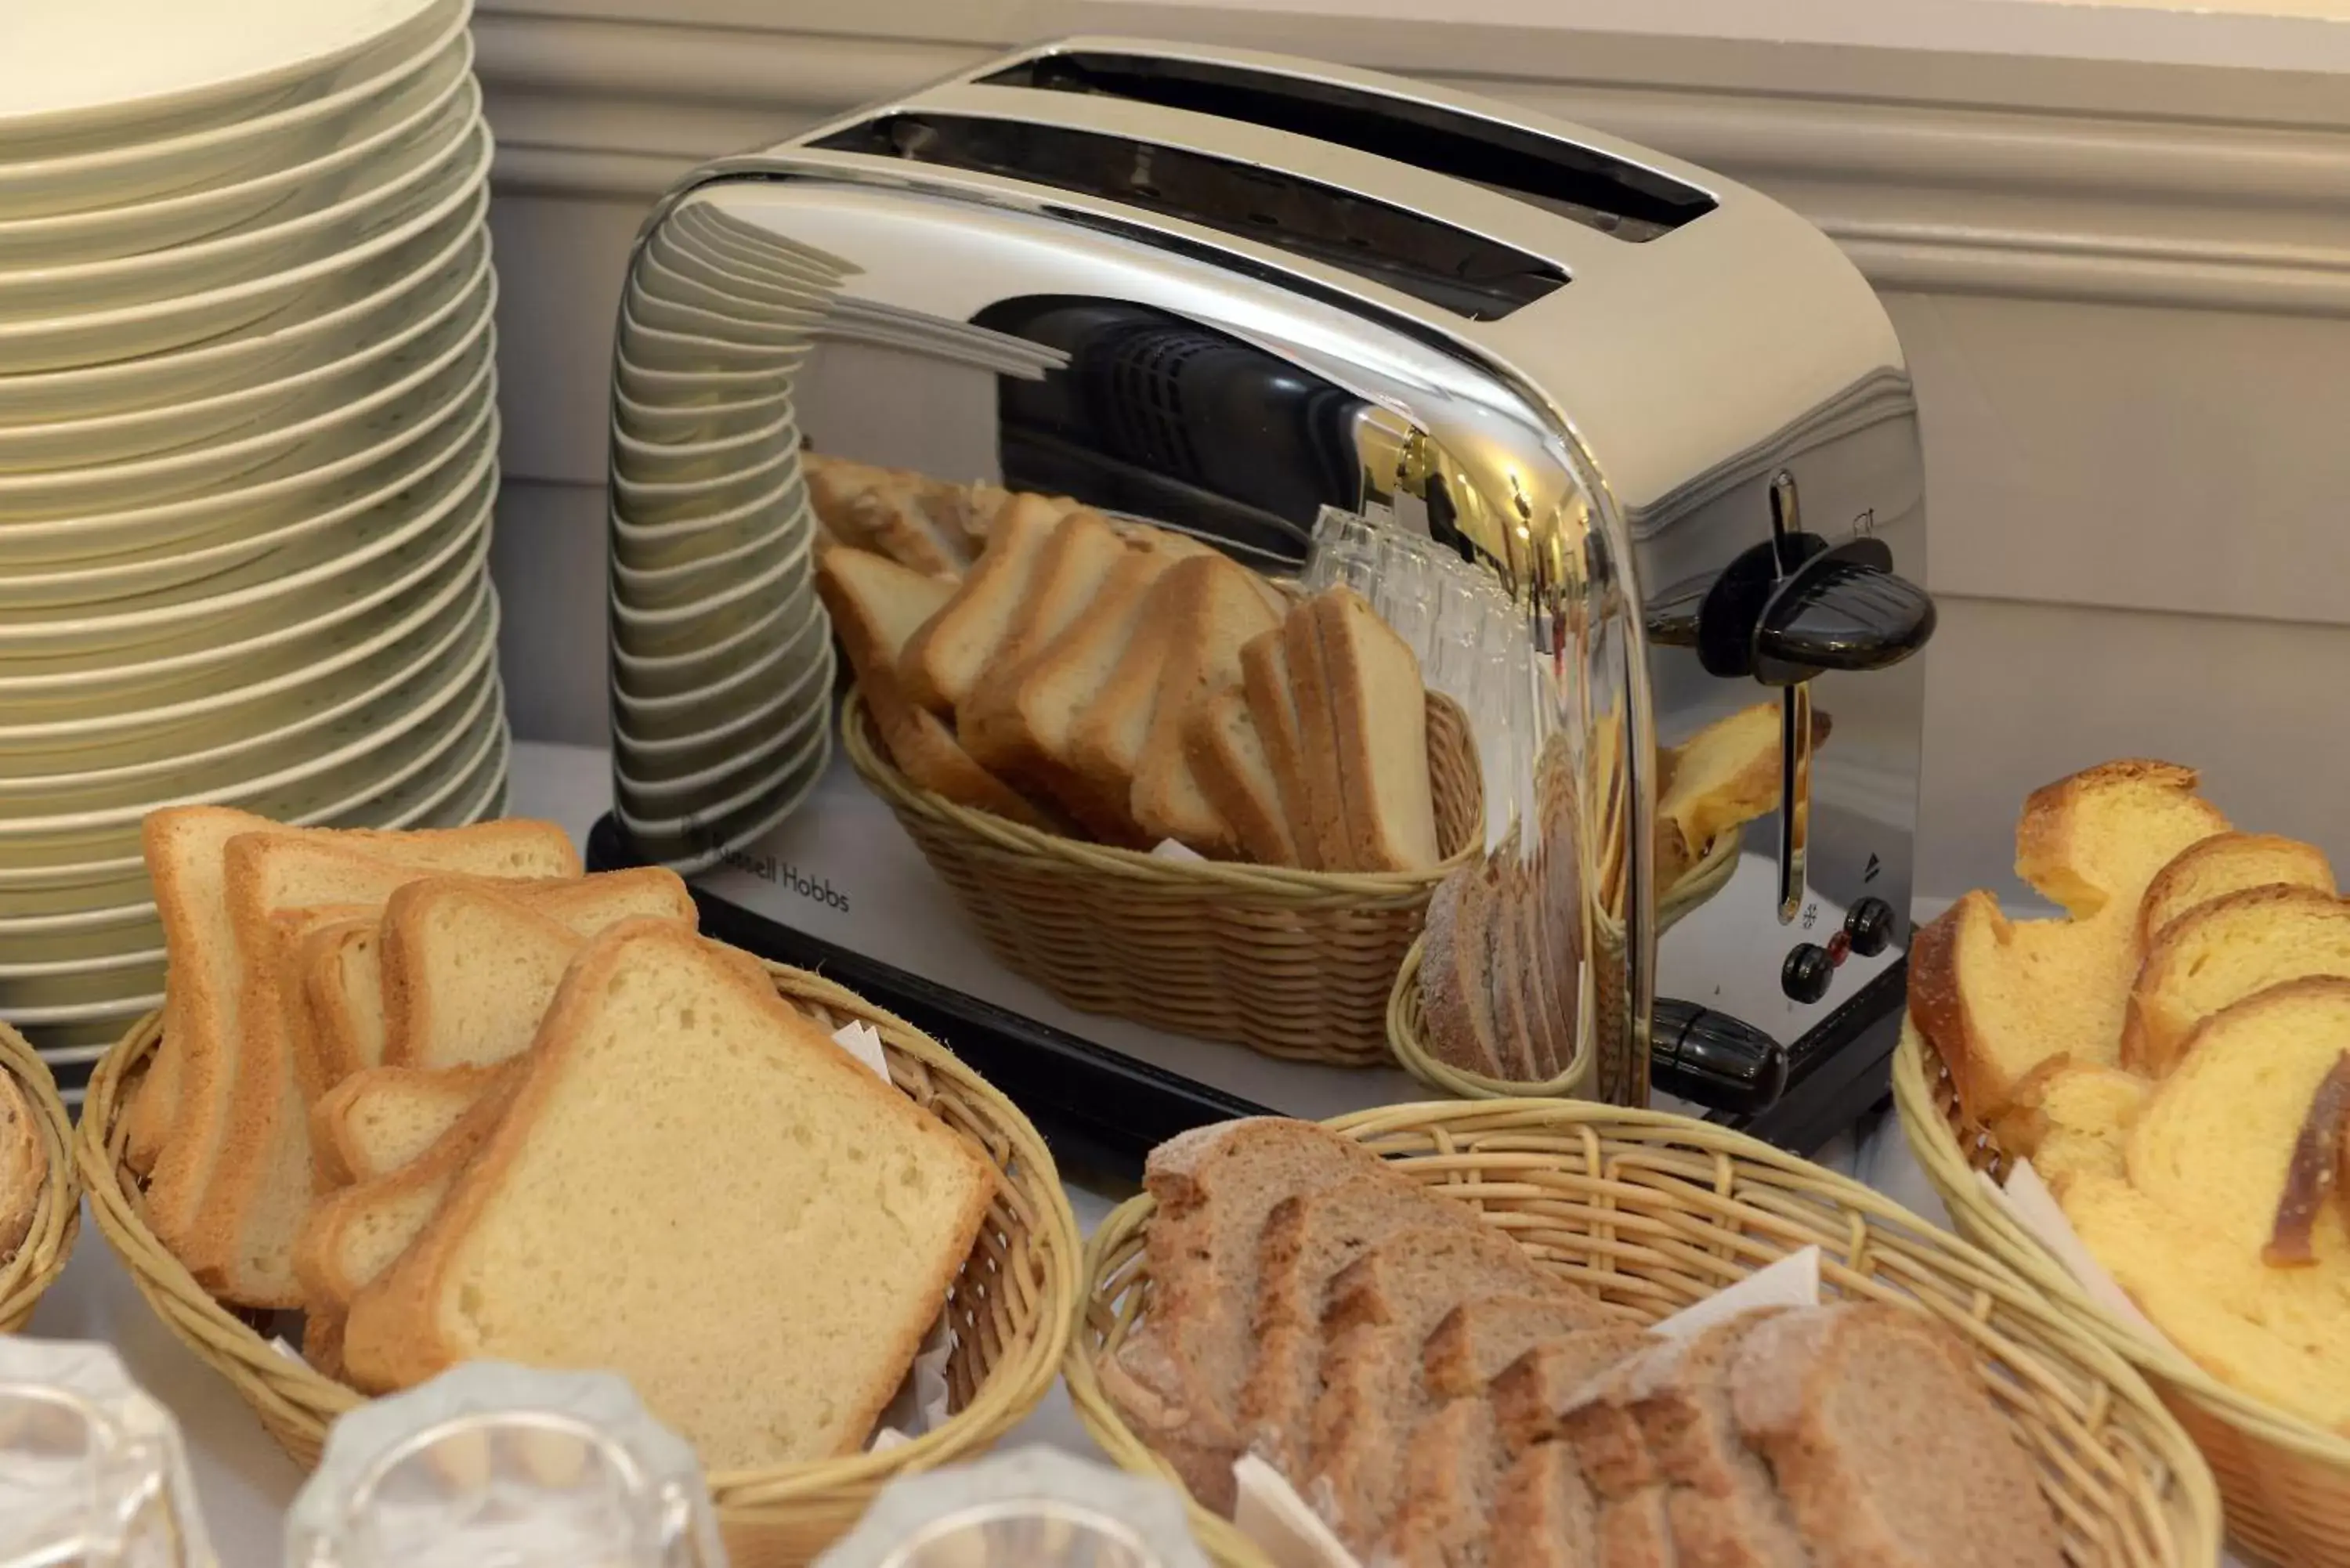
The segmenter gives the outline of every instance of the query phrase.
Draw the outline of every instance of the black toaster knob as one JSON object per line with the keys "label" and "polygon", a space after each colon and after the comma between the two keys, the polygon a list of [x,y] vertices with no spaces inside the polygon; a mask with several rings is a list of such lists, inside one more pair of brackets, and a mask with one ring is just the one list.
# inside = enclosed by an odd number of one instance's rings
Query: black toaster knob
{"label": "black toaster knob", "polygon": [[1829,991],[1836,964],[1835,959],[1825,948],[1811,943],[1800,943],[1791,949],[1783,963],[1781,981],[1783,993],[1797,1003],[1809,1004],[1821,1001]]}
{"label": "black toaster knob", "polygon": [[1785,1088],[1789,1067],[1786,1049],[1768,1034],[1737,1018],[1679,999],[1659,998],[1654,1005],[1650,1075],[1651,1088],[1711,1109],[1737,1114],[1753,1114],[1774,1103]]}
{"label": "black toaster knob", "polygon": [[1791,686],[1827,670],[1871,670],[1899,663],[1924,647],[1937,624],[1934,603],[1925,590],[1893,573],[1891,550],[1878,540],[1860,537],[1812,556],[1775,587],[1753,629],[1752,672],[1764,685]]}
{"label": "black toaster knob", "polygon": [[1874,957],[1883,952],[1889,943],[1894,930],[1895,912],[1889,904],[1878,898],[1864,897],[1856,902],[1847,913],[1844,926],[1853,953],[1862,957]]}

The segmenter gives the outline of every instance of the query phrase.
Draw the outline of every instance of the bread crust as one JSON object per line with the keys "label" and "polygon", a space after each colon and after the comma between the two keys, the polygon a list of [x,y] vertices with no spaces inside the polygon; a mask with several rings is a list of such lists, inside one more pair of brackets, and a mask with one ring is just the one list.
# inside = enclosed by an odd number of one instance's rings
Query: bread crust
{"label": "bread crust", "polygon": [[2316,846],[2280,836],[2230,832],[2216,834],[2182,850],[2149,885],[2140,903],[2137,944],[2141,956],[2149,952],[2168,925],[2192,912],[2201,903],[2181,905],[2190,885],[2217,864],[2236,857],[2260,859],[2270,869],[2287,873],[2275,877],[2263,872],[2254,886],[2294,884],[2332,893],[2336,890],[2330,862]]}
{"label": "bread crust", "polygon": [[2271,917],[2280,919],[2350,920],[2350,902],[2310,887],[2280,884],[2252,888],[2208,900],[2170,922],[2141,965],[2127,1001],[2120,1047],[2120,1061],[2130,1069],[2158,1079],[2175,1070],[2189,1047],[2196,1021],[2188,1018],[2167,992],[2175,982],[2196,966],[2196,948],[2214,928]]}
{"label": "bread crust", "polygon": [[1232,732],[1243,726],[1255,729],[1246,701],[1239,687],[1222,690],[1188,716],[1184,738],[1185,753],[1201,790],[1219,813],[1232,826],[1248,857],[1262,866],[1295,867],[1300,858],[1277,794],[1268,800],[1256,786],[1257,774],[1242,753]]}
{"label": "bread crust", "polygon": [[[2146,785],[2180,796],[2193,796],[2200,781],[2194,769],[2153,759],[2120,759],[2091,767],[2036,789],[2027,797],[2018,821],[2016,871],[2024,881],[2079,919],[2098,911],[2106,895],[2082,877],[2073,836],[2075,806],[2087,795],[2107,788]],[[2212,834],[2229,830],[2226,818],[2206,804]]]}

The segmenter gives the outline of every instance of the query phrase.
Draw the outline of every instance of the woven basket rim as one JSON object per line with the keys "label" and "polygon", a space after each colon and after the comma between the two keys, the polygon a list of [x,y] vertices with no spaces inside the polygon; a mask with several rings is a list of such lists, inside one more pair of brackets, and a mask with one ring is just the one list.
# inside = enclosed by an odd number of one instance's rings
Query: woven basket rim
{"label": "woven basket rim", "polygon": [[64,1272],[79,1230],[80,1204],[71,1117],[49,1068],[24,1035],[0,1021],[0,1066],[17,1080],[34,1111],[47,1158],[42,1188],[25,1237],[13,1256],[0,1267],[0,1332],[13,1332],[27,1321],[44,1293]]}
{"label": "woven basket rim", "polygon": [[[1587,1043],[1580,1047],[1571,1066],[1548,1079],[1528,1082],[1500,1079],[1444,1063],[1427,1049],[1411,1023],[1426,940],[1424,933],[1412,941],[1390,987],[1387,1011],[1387,1031],[1390,1051],[1400,1065],[1428,1085],[1470,1099],[1552,1098],[1570,1095],[1589,1073],[1591,1064]],[[1698,863],[1669,891],[1659,906],[1659,937],[1727,886],[1741,857],[1743,833],[1731,829],[1719,835]]]}
{"label": "woven basket rim", "polygon": [[[897,1474],[944,1463],[992,1443],[1042,1400],[1057,1373],[1081,1303],[1082,1242],[1076,1219],[1043,1138],[1012,1103],[941,1044],[905,1022],[818,975],[758,960],[789,1000],[805,1001],[873,1024],[887,1044],[984,1111],[991,1132],[1004,1138],[1013,1157],[1002,1178],[1035,1211],[1032,1244],[1045,1266],[1033,1335],[997,1362],[970,1403],[936,1428],[901,1444],[826,1459],[708,1474],[708,1487],[723,1518],[755,1520],[804,1500],[826,1501],[846,1488],[876,1486]],[[204,1291],[147,1228],[123,1183],[116,1147],[123,1078],[161,1038],[161,1010],[140,1020],[109,1051],[92,1075],[74,1147],[99,1230],[165,1324],[250,1402],[265,1397],[280,1418],[322,1436],[333,1418],[369,1397],[289,1357]],[[246,1369],[265,1374],[267,1386],[256,1389]],[[183,1313],[201,1325],[202,1339],[180,1320]]]}
{"label": "woven basket rim", "polygon": [[[2170,1384],[2216,1418],[2306,1459],[2340,1469],[2350,1477],[2350,1438],[2226,1385],[2183,1354],[2167,1345],[2151,1343],[2091,1298],[2067,1268],[1983,1193],[1974,1166],[1966,1158],[1955,1128],[1934,1100],[1928,1063],[1941,1066],[1941,1058],[1931,1044],[1906,1017],[1893,1063],[1893,1086],[1900,1120],[1913,1152],[1946,1204],[2002,1243],[2002,1260],[2041,1287],[2052,1299],[2082,1319],[2126,1360]],[[2006,1158],[1988,1128],[1976,1133],[1985,1145]]]}
{"label": "woven basket rim", "polygon": [[[2166,1512],[2184,1523],[2186,1563],[2218,1562],[2222,1514],[2213,1474],[2183,1428],[2129,1362],[1993,1254],[1920,1218],[1871,1188],[1742,1134],[1669,1113],[1564,1099],[1504,1101],[1449,1101],[1387,1106],[1333,1118],[1320,1124],[1378,1150],[1384,1139],[1503,1132],[1585,1133],[1696,1157],[1726,1156],[1736,1168],[1760,1167],[1797,1178],[1854,1215],[1855,1247],[1872,1222],[1932,1243],[1948,1280],[2031,1321],[2040,1332],[2063,1344],[2081,1370],[2100,1379],[2156,1444]],[[1090,1338],[1083,1330],[1072,1338],[1064,1372],[1079,1420],[1118,1462],[1182,1487],[1174,1471],[1128,1428],[1100,1384]],[[1157,1201],[1147,1193],[1128,1199],[1102,1221],[1087,1249],[1086,1305],[1100,1303],[1113,1286],[1123,1293],[1135,1283],[1130,1271],[1113,1280],[1107,1272],[1112,1253],[1149,1220]],[[1186,1502],[1201,1540],[1229,1568],[1268,1568],[1267,1556],[1223,1519],[1200,1507],[1186,1492]],[[1421,1154],[1409,1160],[1412,1167],[1450,1174],[1492,1163],[1479,1155]],[[1771,1210],[1717,1189],[1714,1203],[1768,1221]],[[1845,1265],[1823,1244],[1824,1284]],[[1502,1163],[1536,1157],[1501,1155]]]}
{"label": "woven basket rim", "polygon": [[[841,700],[839,722],[842,744],[860,777],[899,806],[920,813],[1006,852],[1062,862],[1076,869],[1125,881],[1135,887],[1189,896],[1240,895],[1310,899],[1407,900],[1423,898],[1452,870],[1483,851],[1482,813],[1463,847],[1426,871],[1381,873],[1315,871],[1237,862],[1171,857],[1064,836],[968,807],[916,785],[890,762],[871,733],[871,718],[860,691],[852,686]],[[1428,691],[1427,701],[1459,706],[1439,693]]]}

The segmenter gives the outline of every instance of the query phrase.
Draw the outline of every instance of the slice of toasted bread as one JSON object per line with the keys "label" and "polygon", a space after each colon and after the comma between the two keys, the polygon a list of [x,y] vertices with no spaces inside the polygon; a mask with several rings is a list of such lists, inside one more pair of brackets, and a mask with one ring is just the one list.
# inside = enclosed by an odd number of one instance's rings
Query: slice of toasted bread
{"label": "slice of toasted bread", "polygon": [[676,928],[628,922],[601,935],[578,960],[527,1059],[512,1107],[413,1245],[351,1304],[344,1356],[363,1386],[408,1386],[468,1359],[607,1367],[627,1377],[658,1418],[687,1438],[714,1471],[853,1453],[898,1386],[964,1264],[998,1184],[993,1166],[949,1127],[860,1065],[736,960]]}
{"label": "slice of toasted bread", "polygon": [[860,680],[879,670],[894,670],[904,646],[955,593],[953,583],[917,572],[884,556],[859,548],[828,547],[816,554],[816,587],[838,636]]}
{"label": "slice of toasted bread", "polygon": [[1241,649],[1243,693],[1277,789],[1286,833],[1303,869],[1323,869],[1320,837],[1315,829],[1307,797],[1307,770],[1296,690],[1292,675],[1284,630],[1279,626],[1251,639]]}
{"label": "slice of toasted bread", "polygon": [[996,524],[990,549],[950,598],[907,641],[896,663],[899,685],[909,701],[945,718],[951,715],[995,659],[1035,580],[1058,521],[1051,505],[1038,498],[1021,496],[1009,505]]}
{"label": "slice of toasted bread", "polygon": [[2265,886],[2293,886],[2332,894],[2337,890],[2327,857],[2314,846],[2276,836],[2231,832],[2217,834],[2189,846],[2171,860],[2149,885],[2139,907],[2137,931],[2140,958],[2150,952],[2163,931],[2176,920],[2213,898]]}
{"label": "slice of toasted bread", "polygon": [[2350,976],[2350,901],[2308,886],[2258,886],[2202,903],[2166,926],[2130,988],[2120,1048],[2122,1064],[2151,1077],[2162,1077],[2175,1069],[2201,1022],[2245,997],[2288,981],[2320,975]]}
{"label": "slice of toasted bread", "polygon": [[585,941],[568,927],[536,913],[521,901],[470,882],[428,878],[403,887],[391,896],[385,908],[380,939],[387,1066],[429,1069],[496,1065],[520,1054],[530,1044],[566,971]]}
{"label": "slice of toasted bread", "polygon": [[[131,1133],[148,1144],[147,1218],[158,1237],[177,1252],[188,1247],[199,1216],[209,1208],[207,1194],[237,1095],[247,953],[229,908],[225,846],[240,835],[282,831],[265,819],[225,807],[171,807],[148,815],[141,835],[164,928],[167,953],[167,1034],[151,1075],[158,1086],[140,1100],[154,1108]],[[307,833],[308,841],[343,846],[347,852],[400,856],[407,864],[485,876],[557,877],[577,875],[579,862],[567,835],[552,824],[499,822],[467,828],[402,835]]]}
{"label": "slice of toasted bread", "polygon": [[1341,586],[1316,596],[1307,609],[1315,621],[1323,663],[1321,690],[1331,709],[1330,727],[1341,784],[1348,866],[1357,870],[1408,871],[1430,869],[1444,858],[1435,822],[1422,682],[1417,657],[1359,595]]}
{"label": "slice of toasted bread", "polygon": [[419,1159],[476,1104],[502,1070],[497,1067],[464,1067],[441,1070],[380,1066],[361,1069],[336,1085],[311,1109],[310,1125],[314,1156],[328,1185],[345,1186],[376,1180]]}
{"label": "slice of toasted bread", "polygon": [[1234,858],[1242,850],[1237,833],[1213,805],[1200,784],[1185,738],[1191,717],[1220,691],[1241,682],[1241,647],[1279,623],[1253,583],[1253,574],[1219,555],[1203,555],[1177,561],[1164,576],[1159,607],[1168,619],[1169,645],[1142,748],[1137,755],[1130,788],[1130,810],[1136,823],[1152,841],[1172,838],[1211,858]]}
{"label": "slice of toasted bread", "polygon": [[1949,1067],[1965,1111],[1985,1126],[2004,1113],[2018,1085],[2041,1064],[2060,1056],[2091,1066],[2116,1064],[2137,958],[2137,915],[2147,886],[2184,847],[2228,827],[2220,813],[2196,794],[2192,771],[2160,762],[2126,761],[2103,764],[2033,792],[2019,822],[2017,871],[2029,883],[2068,912],[2063,919],[2010,921],[1987,892],[1970,892],[1914,937],[1910,952],[1909,1015]]}
{"label": "slice of toasted bread", "polygon": [[1233,685],[1218,692],[1194,710],[1187,722],[1186,751],[1200,787],[1223,821],[1232,825],[1248,858],[1261,865],[1294,867],[1300,864],[1268,752],[1242,688]]}

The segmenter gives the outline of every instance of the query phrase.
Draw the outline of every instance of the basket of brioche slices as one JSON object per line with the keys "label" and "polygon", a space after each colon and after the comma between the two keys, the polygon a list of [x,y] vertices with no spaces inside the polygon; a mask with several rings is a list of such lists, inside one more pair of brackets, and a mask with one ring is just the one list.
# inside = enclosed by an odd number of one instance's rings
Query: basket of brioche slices
{"label": "basket of brioche slices", "polygon": [[1186,535],[1108,517],[1066,500],[938,482],[808,454],[809,491],[822,525],[816,583],[857,680],[840,717],[845,751],[866,784],[885,800],[1001,961],[1073,1007],[1291,1057],[1357,1065],[1387,1062],[1386,999],[1439,882],[1484,852],[1483,785],[1468,717],[1451,700],[1427,690],[1414,652],[1350,589],[1300,597]]}
{"label": "basket of brioche slices", "polygon": [[2279,1563],[2350,1566],[2350,1222],[2343,1167],[2350,1150],[2350,911],[2320,850],[2289,839],[2238,830],[2199,794],[2194,772],[2165,762],[2120,761],[2088,769],[2032,794],[2018,823],[2017,874],[2063,912],[2057,919],[2011,919],[1989,892],[1970,892],[1912,940],[1908,1026],[1895,1060],[1895,1090],[1906,1134],[1960,1230],[2012,1264],[2140,1368],[2210,1461],[2236,1541]]}
{"label": "basket of brioche slices", "polygon": [[2012,1271],[1854,1182],[1742,1136],[1685,1117],[1562,1099],[1391,1106],[1320,1124],[1263,1116],[1181,1134],[1149,1156],[1143,1194],[1108,1215],[1088,1244],[1086,1312],[1069,1350],[1066,1374],[1079,1418],[1117,1462],[1185,1488],[1196,1534],[1226,1568],[1310,1562],[1523,1568],[1665,1565],[2214,1565],[2220,1517],[2210,1474],[2178,1424],[2121,1357]]}
{"label": "basket of brioche slices", "polygon": [[890,1477],[982,1450],[1025,1415],[1051,1386],[1075,1308],[1080,1242],[1049,1154],[1020,1113],[938,1044],[834,984],[702,938],[684,884],[658,867],[587,876],[562,829],[523,820],[414,834],[293,829],[224,807],[157,811],[143,834],[168,949],[165,1005],[113,1048],[89,1082],[77,1149],[99,1226],[166,1326],[233,1384],[279,1444],[307,1466],[339,1413],[472,1359],[618,1372],[701,1456],[734,1563],[804,1563],[848,1528]]}
{"label": "basket of brioche slices", "polygon": [[26,1327],[41,1296],[64,1271],[79,1227],[79,1191],[74,1170],[71,1122],[49,1069],[21,1033],[0,1022],[0,1333],[16,1333]]}

